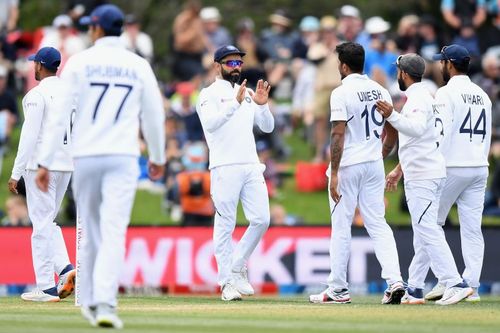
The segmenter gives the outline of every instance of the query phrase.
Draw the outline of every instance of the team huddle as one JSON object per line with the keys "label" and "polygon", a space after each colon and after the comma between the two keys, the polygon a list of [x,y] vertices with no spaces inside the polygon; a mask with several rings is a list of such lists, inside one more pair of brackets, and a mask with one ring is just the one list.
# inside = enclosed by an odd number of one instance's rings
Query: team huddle
{"label": "team huddle", "polygon": [[[396,62],[400,90],[407,92],[407,100],[401,112],[394,111],[388,91],[363,73],[365,54],[360,44],[348,42],[336,46],[342,84],[331,93],[331,163],[328,171],[330,211],[332,227],[330,247],[331,270],[326,291],[309,297],[311,303],[351,303],[347,275],[352,223],[356,207],[360,209],[368,233],[373,240],[377,258],[388,286],[382,300],[383,304],[421,304],[433,299],[442,305],[456,304],[462,300],[479,301],[478,289],[483,259],[484,243],[481,231],[481,220],[488,169],[487,160],[491,137],[491,103],[488,96],[466,76],[470,59],[467,49],[457,45],[446,46],[433,59],[440,61],[445,84],[433,97],[422,81],[426,62],[416,54],[401,55]],[[29,214],[33,225],[32,252],[37,288],[20,296],[27,301],[58,301],[73,293],[77,277],[82,315],[94,326],[122,328],[123,324],[117,314],[117,296],[120,267],[124,264],[126,230],[129,223],[138,178],[139,130],[148,145],[150,179],[162,177],[165,162],[162,100],[155,76],[148,62],[124,48],[118,39],[123,23],[123,12],[115,5],[101,5],[79,22],[88,26],[94,46],[70,58],[59,78],[56,74],[62,58],[55,48],[43,48],[28,59],[35,61],[35,78],[41,83],[24,97],[23,106],[25,116],[18,151],[9,186],[15,193],[21,176],[25,179]],[[270,219],[268,194],[263,175],[264,168],[257,156],[253,126],[269,134],[274,128],[274,119],[268,104],[270,84],[260,79],[254,92],[240,78],[245,53],[228,44],[214,53],[214,64],[218,75],[214,83],[201,90],[196,107],[209,149],[211,193],[215,209],[213,241],[222,301],[234,301],[255,293],[247,277],[246,262],[267,230]],[[385,220],[384,190],[395,190],[402,176],[414,234],[414,256],[410,267],[407,285],[403,282],[393,232]],[[54,220],[71,177],[82,234],[78,276],[68,257],[61,231]],[[449,210],[456,201],[458,206],[465,270],[460,276],[442,228]],[[234,249],[232,236],[236,223],[236,212],[240,199],[249,225]],[[398,144],[399,163],[395,169],[385,175],[383,160]],[[440,281],[428,295],[422,294],[429,267]],[[57,285],[53,273],[59,276]]]}

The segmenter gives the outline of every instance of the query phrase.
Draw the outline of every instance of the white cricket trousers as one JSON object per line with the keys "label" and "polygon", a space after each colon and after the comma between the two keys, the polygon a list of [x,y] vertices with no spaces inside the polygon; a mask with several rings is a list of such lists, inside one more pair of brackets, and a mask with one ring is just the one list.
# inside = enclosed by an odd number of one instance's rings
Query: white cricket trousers
{"label": "white cricket trousers", "polygon": [[445,182],[445,178],[440,179],[420,180],[409,180],[405,181],[405,193],[407,202],[411,217],[413,232],[414,233],[413,242],[415,254],[410,265],[408,283],[409,287],[423,289],[428,267],[425,272],[421,269],[424,263],[428,266],[430,264],[442,283],[449,287],[453,286],[462,282],[462,278],[458,272],[452,253],[447,242],[442,228],[438,225],[437,220],[439,206],[442,192]]}
{"label": "white cricket trousers", "polygon": [[78,213],[82,228],[81,261],[81,273],[78,277],[80,281],[81,301],[82,306],[92,306],[104,303],[113,306],[117,306],[117,298],[119,278],[125,258],[125,249],[126,233],[129,222],[137,185],[139,170],[137,157],[122,155],[106,155],[102,156],[80,157],[74,159],[75,168],[73,182],[73,187]]}
{"label": "white cricket trousers", "polygon": [[[248,259],[268,228],[270,221],[269,201],[267,189],[263,175],[265,168],[264,164],[236,164],[232,165],[221,166],[211,169],[211,195],[216,209],[213,234],[214,252],[218,268],[218,282],[220,286],[232,281],[232,272],[240,272],[244,267]],[[234,249],[232,236],[236,223],[237,208],[240,198],[246,219],[250,222],[243,236]]]}
{"label": "white cricket trousers", "polygon": [[[457,202],[460,226],[460,230],[462,251],[465,267],[462,277],[470,286],[475,288],[479,287],[484,255],[484,241],[481,229],[482,214],[484,206],[484,198],[488,175],[488,167],[451,167],[447,169],[447,178],[441,196],[437,221],[440,226],[444,225],[447,216],[453,204]],[[415,262],[416,280],[412,282],[420,288],[423,287],[429,268],[429,261],[424,251],[416,251],[414,260]],[[440,280],[441,280],[433,266],[432,267],[434,272]]]}
{"label": "white cricket trousers", "polygon": [[35,182],[37,171],[30,170],[26,170],[24,177],[26,190],[28,213],[33,227],[33,231],[31,239],[33,264],[34,268],[37,288],[43,290],[55,287],[54,273],[59,274],[70,262],[61,229],[54,221],[56,217],[71,177],[71,172],[51,171],[49,180],[48,191],[43,193],[37,186]]}
{"label": "white cricket trousers", "polygon": [[374,243],[375,254],[382,268],[381,277],[391,284],[402,280],[396,244],[392,231],[385,219],[384,191],[385,183],[385,176],[383,163],[381,159],[376,161],[357,164],[340,168],[338,174],[338,190],[341,198],[337,205],[328,194],[332,227],[330,247],[331,272],[328,279],[328,284],[331,288],[340,289],[347,289],[347,267],[350,255],[351,239],[351,227],[356,208],[358,204],[366,230]]}

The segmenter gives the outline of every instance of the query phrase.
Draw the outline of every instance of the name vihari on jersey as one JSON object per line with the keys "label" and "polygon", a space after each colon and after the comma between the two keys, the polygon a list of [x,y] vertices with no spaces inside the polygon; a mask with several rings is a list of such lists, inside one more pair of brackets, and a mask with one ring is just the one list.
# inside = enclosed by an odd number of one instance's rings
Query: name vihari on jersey
{"label": "name vihari on jersey", "polygon": [[357,95],[360,101],[361,102],[370,101],[381,100],[383,97],[381,91],[377,90],[373,90],[371,91],[361,91],[357,92]]}
{"label": "name vihari on jersey", "polygon": [[115,77],[126,78],[132,80],[137,80],[138,76],[135,70],[130,68],[117,66],[113,66],[105,65],[107,66],[99,65],[87,65],[85,69],[86,77]]}
{"label": "name vihari on jersey", "polygon": [[468,104],[477,105],[484,105],[484,101],[482,97],[478,95],[466,94],[461,94],[462,99],[464,103]]}

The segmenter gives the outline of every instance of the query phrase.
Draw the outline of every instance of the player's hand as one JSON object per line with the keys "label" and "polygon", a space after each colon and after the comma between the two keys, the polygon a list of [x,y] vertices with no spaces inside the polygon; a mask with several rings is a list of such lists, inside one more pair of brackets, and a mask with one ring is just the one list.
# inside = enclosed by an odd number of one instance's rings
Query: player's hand
{"label": "player's hand", "polygon": [[44,167],[39,167],[37,173],[35,180],[36,183],[39,189],[43,192],[47,192],[48,190],[49,178],[50,174],[48,169]]}
{"label": "player's hand", "polygon": [[397,185],[403,174],[402,171],[398,168],[397,168],[393,170],[386,176],[386,190],[389,192],[393,192],[397,190]]}
{"label": "player's hand", "polygon": [[255,92],[255,93],[249,91],[250,94],[255,103],[259,105],[263,105],[267,103],[268,102],[268,98],[271,87],[271,85],[267,82],[269,81],[264,81],[261,79],[257,82],[257,86]]}
{"label": "player's hand", "polygon": [[330,193],[331,197],[335,203],[338,203],[340,200],[341,196],[338,192],[337,187],[338,189],[338,177],[336,173],[331,173],[330,178]]}
{"label": "player's hand", "polygon": [[151,162],[148,162],[148,170],[149,178],[152,180],[157,180],[159,179],[163,176],[165,167],[162,163],[162,165],[155,164]]}
{"label": "player's hand", "polygon": [[378,100],[376,103],[376,110],[385,118],[389,117],[392,114],[393,110],[393,106],[389,103],[383,100]]}
{"label": "player's hand", "polygon": [[237,100],[240,105],[243,101],[245,97],[246,91],[246,85],[247,81],[245,78],[241,84],[236,97]]}
{"label": "player's hand", "polygon": [[8,187],[10,192],[14,194],[18,194],[17,186],[18,182],[18,181],[11,178],[8,182]]}

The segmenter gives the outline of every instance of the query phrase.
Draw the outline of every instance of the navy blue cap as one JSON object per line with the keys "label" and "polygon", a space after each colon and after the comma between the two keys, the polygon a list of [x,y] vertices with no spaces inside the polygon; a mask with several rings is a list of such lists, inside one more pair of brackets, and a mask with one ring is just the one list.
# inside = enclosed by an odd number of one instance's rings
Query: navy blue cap
{"label": "navy blue cap", "polygon": [[239,49],[232,45],[225,45],[216,50],[214,56],[214,60],[215,62],[219,62],[224,58],[229,55],[236,54],[238,54],[243,57],[246,53],[239,50]]}
{"label": "navy blue cap", "polygon": [[35,54],[30,55],[27,60],[38,62],[42,64],[45,67],[50,70],[57,70],[61,62],[61,56],[60,52],[56,49],[52,47],[43,47]]}
{"label": "navy blue cap", "polygon": [[105,32],[118,33],[121,31],[124,21],[124,15],[122,11],[116,6],[112,4],[104,4],[106,5],[101,5],[95,8],[89,16],[85,16],[79,19],[79,23],[82,25],[99,25]]}
{"label": "navy blue cap", "polygon": [[443,47],[440,53],[433,56],[433,60],[447,60],[456,63],[468,63],[471,58],[468,51],[465,47],[455,44]]}

